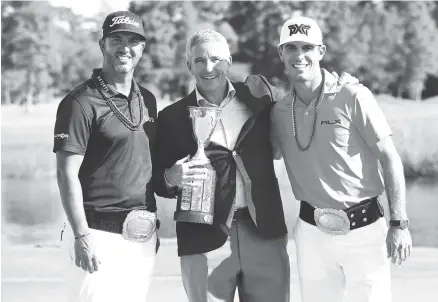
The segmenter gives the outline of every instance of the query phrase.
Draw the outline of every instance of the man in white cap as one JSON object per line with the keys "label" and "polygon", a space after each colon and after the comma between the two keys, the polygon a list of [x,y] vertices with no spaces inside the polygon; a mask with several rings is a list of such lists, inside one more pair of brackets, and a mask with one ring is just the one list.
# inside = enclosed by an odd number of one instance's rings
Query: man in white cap
{"label": "man in white cap", "polygon": [[[302,298],[306,302],[331,301],[391,301],[390,271],[389,258],[400,265],[410,255],[412,246],[405,204],[405,185],[402,163],[391,139],[392,133],[384,116],[370,90],[361,85],[336,86],[336,78],[319,66],[326,51],[320,28],[314,20],[302,16],[287,20],[282,27],[278,52],[292,84],[290,92],[280,101],[275,104],[271,113],[271,138],[277,160],[283,156],[291,185],[295,196],[301,203],[300,213],[294,231]],[[378,197],[386,189],[389,204],[390,226],[388,231]],[[382,172],[378,171],[381,164]]]}
{"label": "man in white cap", "polygon": [[103,67],[95,70],[89,79],[67,95],[59,104],[54,133],[54,150],[57,161],[57,177],[62,202],[69,224],[62,238],[68,264],[65,273],[69,301],[80,302],[102,302],[119,301],[144,302],[151,282],[157,246],[156,223],[156,204],[151,182],[152,170],[152,148],[155,136],[155,120],[157,116],[156,99],[151,92],[137,84],[133,77],[134,70],[142,55],[146,42],[142,19],[131,12],[119,11],[107,15],[103,25],[102,37],[99,43],[103,56]]}

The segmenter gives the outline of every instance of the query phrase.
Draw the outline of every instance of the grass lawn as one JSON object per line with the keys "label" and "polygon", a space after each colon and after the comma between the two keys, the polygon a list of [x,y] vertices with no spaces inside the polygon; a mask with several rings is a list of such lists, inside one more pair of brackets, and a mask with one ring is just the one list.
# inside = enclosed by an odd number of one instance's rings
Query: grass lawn
{"label": "grass lawn", "polygon": [[[2,241],[17,243],[43,241],[58,238],[64,217],[59,198],[55,172],[55,156],[52,152],[53,127],[57,104],[43,104],[35,107],[31,113],[25,113],[23,108],[14,106],[1,106],[1,137],[2,215],[2,235]],[[427,176],[438,177],[438,99],[425,102],[416,102],[396,99],[386,96],[379,96],[378,100],[394,132],[394,140],[402,158],[405,166],[406,175],[410,177]],[[289,224],[293,223],[297,211],[296,204],[290,202],[293,198],[282,162],[276,162],[276,166],[284,203],[286,216]],[[165,237],[174,237],[175,224],[172,219],[176,201],[158,198],[159,215],[163,221],[161,235]],[[160,104],[162,108],[166,104]]]}

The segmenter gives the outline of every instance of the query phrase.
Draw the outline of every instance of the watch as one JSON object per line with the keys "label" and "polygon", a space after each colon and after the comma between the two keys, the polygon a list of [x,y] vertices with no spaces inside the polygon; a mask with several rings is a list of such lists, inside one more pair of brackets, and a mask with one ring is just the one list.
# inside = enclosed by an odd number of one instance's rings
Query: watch
{"label": "watch", "polygon": [[403,220],[391,220],[389,221],[389,225],[392,227],[398,227],[402,229],[403,230],[408,228],[409,224],[409,220],[407,219]]}

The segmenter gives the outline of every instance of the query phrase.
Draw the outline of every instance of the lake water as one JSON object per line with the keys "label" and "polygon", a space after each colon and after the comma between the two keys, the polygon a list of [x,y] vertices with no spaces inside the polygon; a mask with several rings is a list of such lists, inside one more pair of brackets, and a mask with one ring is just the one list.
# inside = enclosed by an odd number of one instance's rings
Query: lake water
{"label": "lake water", "polygon": [[[64,217],[59,198],[58,190],[55,178],[51,176],[36,180],[22,179],[2,179],[2,243],[24,243],[57,242]],[[410,228],[413,239],[414,245],[421,246],[438,247],[438,181],[417,181],[408,183],[407,200],[407,211],[411,224]],[[158,199],[159,216],[162,222],[160,232],[162,237],[175,237],[175,224],[172,220],[175,204],[175,200]],[[296,218],[299,204],[293,199],[290,188],[287,183],[282,182],[281,187],[285,213],[289,230],[291,230]],[[387,201],[382,199],[387,214]]]}
{"label": "lake water", "polygon": [[413,183],[408,183],[407,199],[408,203],[407,206],[407,210],[411,223],[411,230],[414,244],[418,245],[438,247],[438,182],[426,181],[418,181]]}

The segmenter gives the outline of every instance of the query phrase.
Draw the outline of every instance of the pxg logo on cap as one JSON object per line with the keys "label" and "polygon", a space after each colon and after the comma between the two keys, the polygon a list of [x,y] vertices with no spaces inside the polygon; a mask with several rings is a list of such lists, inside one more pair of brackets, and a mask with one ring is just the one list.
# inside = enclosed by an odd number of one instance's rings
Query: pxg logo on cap
{"label": "pxg logo on cap", "polygon": [[300,24],[301,25],[295,24],[291,24],[293,25],[289,25],[288,27],[290,31],[290,36],[292,36],[294,34],[299,34],[297,33],[308,35],[308,31],[311,27],[310,25]]}
{"label": "pxg logo on cap", "polygon": [[130,32],[135,33],[141,36],[146,40],[142,19],[137,15],[128,11],[119,11],[111,13],[107,16],[104,22],[102,27],[103,33],[102,37],[104,38],[108,35],[115,32]]}
{"label": "pxg logo on cap", "polygon": [[322,33],[317,23],[312,19],[305,17],[296,17],[288,20],[283,24],[280,35],[280,42],[278,46],[291,42],[304,42],[315,45],[322,45]]}

